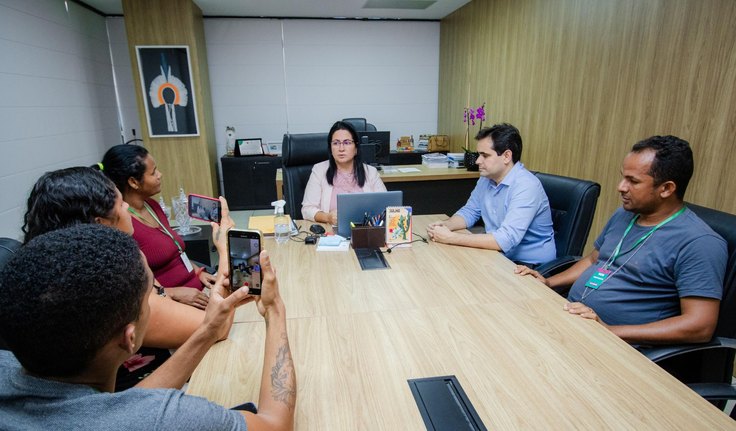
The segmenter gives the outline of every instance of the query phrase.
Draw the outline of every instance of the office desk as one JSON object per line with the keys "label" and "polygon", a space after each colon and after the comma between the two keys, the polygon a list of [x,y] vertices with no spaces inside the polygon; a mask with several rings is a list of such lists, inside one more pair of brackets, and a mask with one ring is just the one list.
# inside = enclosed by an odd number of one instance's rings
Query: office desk
{"label": "office desk", "polygon": [[[395,168],[417,168],[419,172],[402,173],[397,170],[393,172],[380,171],[381,178],[389,191],[398,190],[403,191],[403,200],[405,205],[412,206],[414,214],[453,214],[466,203],[479,177],[479,172],[471,172],[464,169],[446,168],[429,168],[423,165],[413,165],[390,166],[383,169]],[[276,184],[278,199],[282,199],[283,193],[283,182],[280,168],[276,173]]]}
{"label": "office desk", "polygon": [[[264,244],[271,252],[288,315],[288,329],[298,381],[296,430],[425,430],[406,379],[455,374],[488,429],[733,429],[732,420],[594,321],[567,314],[561,309],[565,300],[532,278],[513,275],[514,265],[498,252],[434,244],[415,243],[411,249],[397,249],[386,257],[392,269],[361,272],[353,252],[316,252],[314,247],[291,241],[278,247],[271,238]],[[257,401],[263,354],[265,326],[252,303],[239,310],[229,339],[213,346],[193,375],[188,391],[229,407],[250,400]],[[427,222],[437,216],[421,216],[414,219],[414,231],[423,233]]]}

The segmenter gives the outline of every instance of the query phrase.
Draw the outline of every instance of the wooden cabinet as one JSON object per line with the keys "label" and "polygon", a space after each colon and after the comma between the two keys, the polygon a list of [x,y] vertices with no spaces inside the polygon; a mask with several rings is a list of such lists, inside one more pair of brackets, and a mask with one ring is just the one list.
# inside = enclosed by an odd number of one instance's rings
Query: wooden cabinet
{"label": "wooden cabinet", "polygon": [[231,210],[250,210],[271,208],[271,203],[277,199],[275,178],[277,169],[281,168],[282,162],[281,157],[265,156],[246,156],[242,157],[222,156],[221,161],[224,191],[224,195],[227,200]]}

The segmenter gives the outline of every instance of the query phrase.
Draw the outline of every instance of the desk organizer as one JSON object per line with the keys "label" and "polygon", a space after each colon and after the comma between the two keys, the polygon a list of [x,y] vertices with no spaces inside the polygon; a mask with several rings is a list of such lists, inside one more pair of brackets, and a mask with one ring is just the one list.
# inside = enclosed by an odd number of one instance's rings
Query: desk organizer
{"label": "desk organizer", "polygon": [[380,248],[385,246],[385,227],[381,226],[356,226],[351,229],[351,244],[354,249],[361,248]]}

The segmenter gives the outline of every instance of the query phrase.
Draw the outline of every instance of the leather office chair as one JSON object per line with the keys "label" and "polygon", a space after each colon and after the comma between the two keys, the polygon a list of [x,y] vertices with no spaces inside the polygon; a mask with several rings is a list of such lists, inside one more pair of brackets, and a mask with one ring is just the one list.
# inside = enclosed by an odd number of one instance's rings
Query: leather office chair
{"label": "leather office chair", "polygon": [[366,122],[368,121],[364,118],[345,118],[341,120],[350,124],[355,128],[356,132],[373,131],[377,131],[376,127],[372,124]]}
{"label": "leather office chair", "polygon": [[[7,263],[15,254],[22,244],[18,241],[10,238],[0,238],[0,271],[4,268]],[[2,338],[0,338],[0,349],[5,350],[9,350],[6,344]]]}
{"label": "leather office chair", "polygon": [[566,269],[578,260],[582,254],[591,226],[601,188],[599,184],[591,181],[537,172],[535,174],[540,180],[549,200],[552,213],[557,258],[536,268],[543,276],[547,277]]}
{"label": "leather office chair", "polygon": [[[736,400],[736,387],[731,385],[736,355],[736,294],[736,215],[731,214],[692,204],[686,204],[694,212],[727,242],[728,257],[724,281],[723,297],[720,305],[719,318],[713,339],[706,343],[662,346],[638,348],[643,354],[692,388],[696,392],[723,410],[726,400]],[[736,408],[731,413],[731,417],[736,419]]]}
{"label": "leather office chair", "polygon": [[282,143],[282,161],[283,195],[286,202],[285,211],[294,220],[302,219],[301,206],[306,186],[310,176],[313,165],[317,163],[328,159],[329,153],[327,142],[327,133],[312,133],[308,134],[285,134]]}

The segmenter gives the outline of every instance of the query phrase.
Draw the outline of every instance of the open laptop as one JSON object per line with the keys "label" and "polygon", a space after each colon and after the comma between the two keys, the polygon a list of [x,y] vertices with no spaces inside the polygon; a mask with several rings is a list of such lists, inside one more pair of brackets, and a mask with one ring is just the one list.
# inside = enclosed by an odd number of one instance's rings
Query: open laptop
{"label": "open laptop", "polygon": [[337,208],[338,224],[336,232],[339,235],[346,238],[350,238],[351,234],[351,228],[350,223],[361,224],[366,213],[373,215],[381,214],[389,206],[403,206],[403,191],[389,191],[387,192],[373,192],[359,193],[337,194]]}

